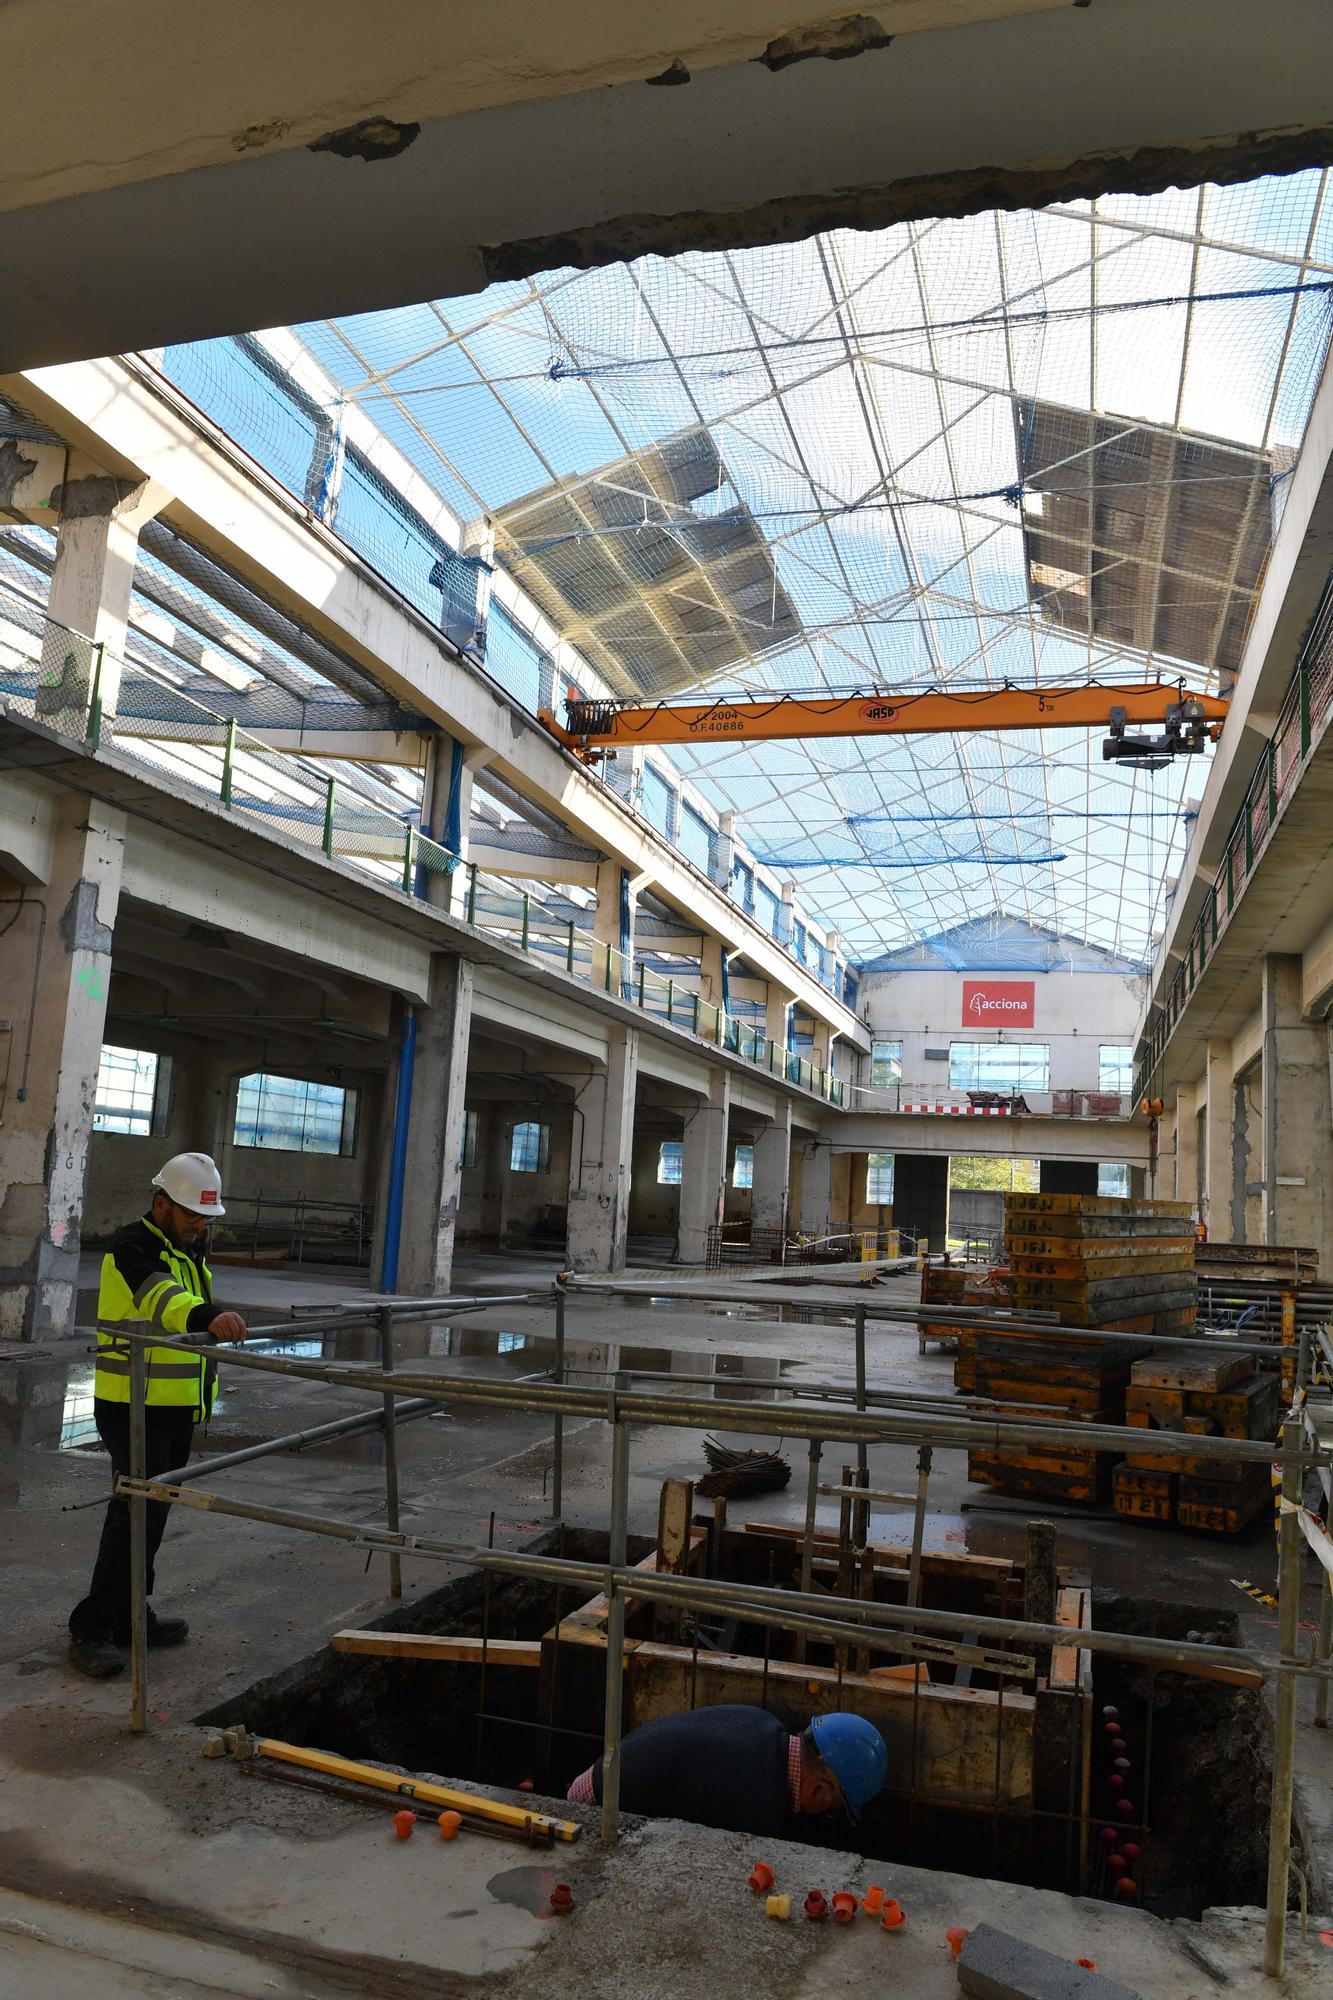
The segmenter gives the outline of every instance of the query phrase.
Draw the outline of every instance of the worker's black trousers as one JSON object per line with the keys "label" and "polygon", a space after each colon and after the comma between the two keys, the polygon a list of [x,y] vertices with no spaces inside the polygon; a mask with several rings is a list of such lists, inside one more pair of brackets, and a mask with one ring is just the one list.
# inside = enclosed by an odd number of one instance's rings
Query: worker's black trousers
{"label": "worker's black trousers", "polygon": [[[130,1624],[130,1527],[128,1502],[114,1497],[108,1505],[89,1593],[70,1614],[69,1630],[76,1639],[111,1639],[127,1644]],[[194,1410],[149,1407],[145,1414],[147,1478],[158,1478],[185,1465],[189,1456],[194,1425]],[[111,1457],[112,1479],[129,1472],[129,1405],[97,1398],[93,1407],[98,1432]],[[146,1507],[147,1587],[150,1596],[154,1586],[154,1562],[170,1513],[168,1504],[149,1502]]]}

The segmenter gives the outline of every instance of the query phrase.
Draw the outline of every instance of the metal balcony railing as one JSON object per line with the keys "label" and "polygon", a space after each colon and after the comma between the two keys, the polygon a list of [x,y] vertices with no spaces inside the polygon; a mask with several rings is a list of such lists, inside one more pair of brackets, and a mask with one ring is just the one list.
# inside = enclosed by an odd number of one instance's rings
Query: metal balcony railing
{"label": "metal balcony railing", "polygon": [[1032,1117],[1091,1120],[1118,1120],[1130,1117],[1135,1098],[1126,1093],[1069,1089],[1056,1091],[973,1089],[941,1089],[904,1082],[885,1087],[862,1087],[856,1092],[858,1110],[907,1115],[986,1118]]}
{"label": "metal balcony railing", "polygon": [[30,601],[0,585],[0,706],[84,743],[94,753],[111,747],[203,793],[234,815],[243,815],[392,890],[442,909],[468,926],[672,1026],[836,1105],[844,1103],[844,1085],[830,1071],[770,1040],[676,981],[662,976],[594,937],[590,909],[584,925],[555,913],[540,898],[466,861],[335,776],[312,776],[305,761],[272,747],[151,671],[109,654],[102,645],[59,625]]}
{"label": "metal balcony railing", "polygon": [[1147,1092],[1170,1039],[1286,805],[1296,789],[1333,703],[1333,595],[1327,590],[1272,735],[1257,764],[1229,836],[1223,860],[1149,1034],[1147,1048],[1136,1073],[1134,1096],[1136,1103]]}

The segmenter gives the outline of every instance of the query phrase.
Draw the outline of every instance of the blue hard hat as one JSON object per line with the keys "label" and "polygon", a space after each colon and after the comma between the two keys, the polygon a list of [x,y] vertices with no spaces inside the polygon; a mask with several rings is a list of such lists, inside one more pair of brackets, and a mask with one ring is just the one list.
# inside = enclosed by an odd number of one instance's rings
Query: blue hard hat
{"label": "blue hard hat", "polygon": [[834,1712],[817,1716],[811,1722],[811,1734],[818,1754],[840,1786],[844,1800],[853,1819],[859,1819],[864,1808],[883,1788],[887,1772],[887,1749],[877,1728],[862,1717],[847,1712]]}

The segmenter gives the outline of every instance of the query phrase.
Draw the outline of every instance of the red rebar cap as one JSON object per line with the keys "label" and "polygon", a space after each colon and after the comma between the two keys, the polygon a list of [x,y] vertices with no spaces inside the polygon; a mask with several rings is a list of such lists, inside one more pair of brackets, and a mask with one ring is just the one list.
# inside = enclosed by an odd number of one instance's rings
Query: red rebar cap
{"label": "red rebar cap", "polygon": [[392,1822],[395,1830],[395,1839],[404,1840],[410,1838],[417,1815],[412,1811],[404,1809],[394,1813]]}
{"label": "red rebar cap", "polygon": [[557,1883],[550,1892],[549,1901],[552,1911],[567,1911],[573,1907],[574,1900],[571,1886],[565,1883]]}
{"label": "red rebar cap", "polygon": [[765,1861],[757,1861],[748,1879],[749,1887],[757,1894],[762,1893],[772,1887],[776,1879],[774,1869]]}
{"label": "red rebar cap", "polygon": [[856,1913],[857,1899],[853,1892],[845,1891],[834,1892],[832,1899],[832,1910],[837,1923],[848,1924],[852,1922]]}
{"label": "red rebar cap", "polygon": [[807,1892],[803,1907],[805,1916],[813,1920],[824,1919],[828,1913],[828,1905],[822,1892],[816,1889]]}

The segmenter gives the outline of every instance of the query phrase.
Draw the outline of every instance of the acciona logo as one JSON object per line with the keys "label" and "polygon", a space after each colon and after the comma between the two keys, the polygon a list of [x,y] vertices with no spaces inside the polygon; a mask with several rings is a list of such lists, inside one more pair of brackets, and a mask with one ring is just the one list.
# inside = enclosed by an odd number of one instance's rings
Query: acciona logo
{"label": "acciona logo", "polygon": [[1034,1015],[1035,982],[998,982],[964,981],[962,1018],[964,1025],[993,1025],[1032,1026]]}

